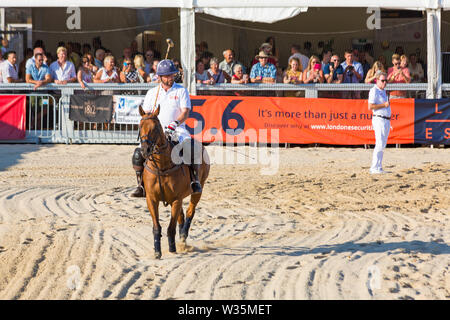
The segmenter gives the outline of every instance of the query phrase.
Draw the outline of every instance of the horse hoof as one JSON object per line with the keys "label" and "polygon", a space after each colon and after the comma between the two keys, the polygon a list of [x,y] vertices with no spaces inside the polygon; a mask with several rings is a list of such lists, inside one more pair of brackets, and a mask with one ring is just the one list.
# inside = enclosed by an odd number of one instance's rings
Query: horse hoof
{"label": "horse hoof", "polygon": [[157,259],[161,259],[162,254],[160,253],[162,252],[155,252],[154,256],[156,260]]}
{"label": "horse hoof", "polygon": [[176,253],[176,247],[174,246],[175,247],[170,247],[169,250],[170,253]]}

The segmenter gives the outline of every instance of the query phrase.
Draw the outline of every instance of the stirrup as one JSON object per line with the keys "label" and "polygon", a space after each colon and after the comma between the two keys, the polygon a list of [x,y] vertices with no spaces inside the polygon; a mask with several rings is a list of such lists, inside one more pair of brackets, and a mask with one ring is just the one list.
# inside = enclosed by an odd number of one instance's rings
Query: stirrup
{"label": "stirrup", "polygon": [[194,181],[192,182],[191,183],[191,188],[193,192],[193,194],[203,193],[202,192],[202,187],[199,181]]}

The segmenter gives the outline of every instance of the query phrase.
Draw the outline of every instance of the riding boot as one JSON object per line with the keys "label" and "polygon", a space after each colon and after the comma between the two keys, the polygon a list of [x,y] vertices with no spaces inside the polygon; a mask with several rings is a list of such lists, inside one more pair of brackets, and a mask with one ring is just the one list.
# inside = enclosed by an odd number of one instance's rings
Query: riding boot
{"label": "riding boot", "polygon": [[141,150],[140,148],[136,148],[134,151],[132,158],[133,169],[134,169],[136,173],[137,183],[137,189],[129,196],[134,197],[145,197],[145,191],[143,182],[143,178],[144,164],[145,160],[142,155]]}
{"label": "riding boot", "polygon": [[129,196],[134,197],[145,197],[145,190],[142,177],[143,177],[143,172],[141,171],[136,171],[137,183],[137,187],[135,191]]}
{"label": "riding boot", "polygon": [[200,165],[196,164],[192,164],[188,167],[190,168],[191,176],[191,188],[194,194],[202,193],[202,187],[200,183],[198,178],[198,174],[200,167]]}

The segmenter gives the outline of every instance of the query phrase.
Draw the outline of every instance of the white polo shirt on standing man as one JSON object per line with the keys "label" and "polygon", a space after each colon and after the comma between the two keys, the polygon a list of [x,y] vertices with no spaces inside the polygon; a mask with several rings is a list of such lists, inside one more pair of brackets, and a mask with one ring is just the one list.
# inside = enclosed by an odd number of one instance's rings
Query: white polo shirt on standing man
{"label": "white polo shirt on standing man", "polygon": [[[375,147],[373,153],[372,162],[370,170],[372,174],[380,173],[384,173],[382,167],[382,163],[384,150],[386,146],[390,130],[390,124],[391,110],[390,105],[386,107],[371,111],[373,111],[372,123],[373,129],[375,133],[375,141],[376,139]],[[376,105],[382,104],[386,102],[389,102],[387,94],[385,90],[380,88],[376,85],[369,91],[368,103]]]}

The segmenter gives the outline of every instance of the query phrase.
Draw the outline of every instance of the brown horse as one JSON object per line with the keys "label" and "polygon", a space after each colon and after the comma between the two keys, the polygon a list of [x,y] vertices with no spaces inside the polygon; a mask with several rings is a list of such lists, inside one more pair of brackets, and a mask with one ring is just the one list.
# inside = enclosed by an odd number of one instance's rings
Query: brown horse
{"label": "brown horse", "polygon": [[[159,221],[159,215],[158,208],[161,201],[166,205],[171,204],[171,216],[169,225],[167,231],[169,246],[169,251],[175,253],[176,249],[175,243],[176,223],[178,222],[181,242],[185,243],[193,217],[195,213],[195,209],[201,197],[201,193],[196,194],[192,194],[191,185],[191,177],[188,165],[184,164],[175,164],[172,160],[172,156],[173,144],[169,142],[165,135],[158,118],[159,112],[159,105],[153,113],[145,113],[141,107],[138,109],[142,118],[140,121],[139,132],[142,154],[145,159],[143,178],[143,182],[146,194],[147,205],[152,217],[153,225],[155,258],[161,258],[161,227]],[[198,175],[199,180],[203,188],[209,173],[210,167],[207,153],[202,145],[202,162]],[[191,194],[189,206],[186,212],[186,220],[185,220],[182,207],[182,200]]]}

